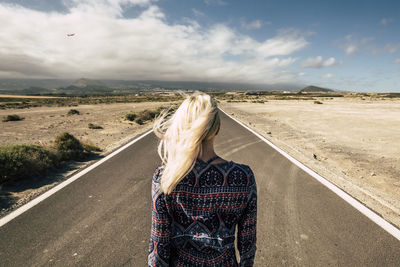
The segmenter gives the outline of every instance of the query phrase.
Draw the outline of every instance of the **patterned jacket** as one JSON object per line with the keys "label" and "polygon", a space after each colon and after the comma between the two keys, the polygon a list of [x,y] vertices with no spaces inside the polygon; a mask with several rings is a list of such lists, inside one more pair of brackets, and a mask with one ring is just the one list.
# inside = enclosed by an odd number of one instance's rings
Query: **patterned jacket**
{"label": "patterned jacket", "polygon": [[[148,266],[253,266],[256,249],[257,190],[255,178],[253,173],[249,166],[231,161],[217,164],[211,164],[198,159],[193,169],[181,180],[172,193],[166,195],[160,191],[160,179],[164,166],[157,167],[153,175],[152,188],[152,197],[153,201],[152,214],[152,225],[148,259]],[[240,263],[237,262],[234,243],[236,226],[238,226],[237,241],[240,258]]]}

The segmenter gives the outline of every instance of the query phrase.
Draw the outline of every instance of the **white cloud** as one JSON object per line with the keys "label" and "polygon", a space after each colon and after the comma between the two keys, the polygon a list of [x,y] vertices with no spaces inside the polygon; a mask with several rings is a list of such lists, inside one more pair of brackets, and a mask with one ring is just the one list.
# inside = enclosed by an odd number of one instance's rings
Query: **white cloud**
{"label": "white cloud", "polygon": [[328,79],[330,79],[334,77],[334,75],[330,73],[326,73],[328,74],[321,75],[321,78]]}
{"label": "white cloud", "polygon": [[361,39],[360,42],[362,45],[365,45],[375,40],[375,37],[365,37]]}
{"label": "white cloud", "polygon": [[142,6],[146,6],[158,0],[63,0],[63,2],[72,12],[77,10],[86,12],[102,14],[107,15],[122,16],[123,7],[137,5]]}
{"label": "white cloud", "polygon": [[380,24],[385,26],[392,22],[394,20],[390,18],[383,18],[380,20]]}
{"label": "white cloud", "polygon": [[358,46],[354,44],[349,44],[345,46],[345,53],[348,55],[354,54],[358,49]]}
{"label": "white cloud", "polygon": [[328,67],[332,66],[336,64],[336,59],[333,57],[331,57],[325,60],[323,60],[322,56],[318,56],[314,58],[310,57],[304,60],[301,64],[302,67],[305,68],[319,68]]}
{"label": "white cloud", "polygon": [[400,43],[395,44],[391,43],[389,43],[385,45],[384,50],[389,53],[394,53],[400,50]]}
{"label": "white cloud", "polygon": [[400,58],[398,58],[394,60],[393,63],[396,64],[400,64]]}
{"label": "white cloud", "polygon": [[337,42],[338,47],[339,47],[345,51],[346,55],[352,55],[356,53],[365,48],[366,48],[372,51],[374,50],[374,48],[370,46],[370,43],[375,40],[375,37],[369,36],[370,37],[357,38],[350,34],[345,36],[343,40]]}
{"label": "white cloud", "polygon": [[306,47],[309,43],[305,39],[305,38],[295,31],[282,31],[275,37],[267,40],[262,43],[256,50],[259,55],[263,55],[265,57],[279,55],[287,55],[291,54],[296,51],[300,50]]}
{"label": "white cloud", "polygon": [[204,16],[204,13],[195,8],[192,8],[192,10],[193,14],[197,17],[201,17]]}
{"label": "white cloud", "polygon": [[244,20],[242,20],[241,23],[241,27],[248,30],[258,29],[262,27],[263,24],[261,20],[255,20],[251,22],[248,23]]}
{"label": "white cloud", "polygon": [[[306,47],[308,43],[303,34],[295,31],[280,31],[273,37],[260,42],[225,25],[219,24],[206,28],[200,26],[196,21],[174,24],[167,23],[164,13],[150,0],[108,0],[98,1],[92,0],[78,1],[74,0],[67,3],[68,12],[62,13],[48,13],[31,10],[20,6],[0,3],[0,24],[2,28],[0,34],[0,77],[33,77],[76,78],[85,76],[91,78],[132,79],[189,80],[223,81],[265,83],[291,82],[298,74],[289,72],[283,72],[281,68],[289,66],[297,60],[292,54]],[[126,5],[140,5],[144,11],[136,18],[125,18],[121,15]],[[75,36],[67,37],[67,33],[75,33]],[[241,60],[231,60],[234,56]]]}
{"label": "white cloud", "polygon": [[349,34],[345,36],[345,39],[348,41],[352,41],[350,40],[354,37],[350,34]]}

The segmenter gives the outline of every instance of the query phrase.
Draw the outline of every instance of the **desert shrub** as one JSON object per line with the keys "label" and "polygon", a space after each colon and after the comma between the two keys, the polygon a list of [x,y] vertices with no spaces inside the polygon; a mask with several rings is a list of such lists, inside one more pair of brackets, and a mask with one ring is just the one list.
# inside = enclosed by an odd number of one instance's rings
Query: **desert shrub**
{"label": "desert shrub", "polygon": [[89,129],[103,129],[103,127],[99,125],[94,125],[96,124],[89,123],[88,126]]}
{"label": "desert shrub", "polygon": [[[164,107],[159,107],[158,109],[154,110],[150,110],[146,109],[136,114],[135,113],[131,114],[133,119],[134,119],[137,124],[141,125],[145,123],[146,121],[150,121],[152,120],[159,115],[161,111],[165,109]],[[172,110],[175,108],[173,107],[170,109]],[[126,116],[129,115],[128,113]]]}
{"label": "desert shrub", "polygon": [[55,140],[55,147],[60,158],[60,160],[78,160],[84,158],[85,154],[84,152],[84,148],[81,142],[72,135],[66,132],[57,136]]}
{"label": "desert shrub", "polygon": [[134,121],[136,119],[137,115],[138,114],[132,113],[127,113],[129,114],[125,114],[125,119],[130,121]]}
{"label": "desert shrub", "polygon": [[49,149],[36,145],[16,145],[0,146],[0,183],[7,181],[24,179],[34,177],[45,173],[49,170],[60,166],[64,160],[76,159],[81,159],[93,152],[101,152],[100,148],[91,144],[82,144],[74,137],[68,133],[64,133],[56,137],[55,144],[55,149]]}
{"label": "desert shrub", "polygon": [[87,153],[96,152],[101,152],[102,150],[98,147],[94,145],[90,144],[83,144],[84,151],[89,152]]}
{"label": "desert shrub", "polygon": [[141,120],[143,119],[137,118],[135,121],[137,124],[142,125],[144,122]]}
{"label": "desert shrub", "polygon": [[78,110],[74,109],[70,109],[67,114],[68,115],[76,115],[74,114],[79,115],[80,113]]}
{"label": "desert shrub", "polygon": [[15,115],[6,115],[8,116],[4,117],[3,122],[14,121],[19,121],[25,119],[19,116],[14,114]]}
{"label": "desert shrub", "polygon": [[146,121],[151,120],[156,117],[159,113],[159,111],[151,110],[146,110],[148,109],[144,110],[140,112],[139,112],[138,116],[141,120]]}
{"label": "desert shrub", "polygon": [[38,145],[9,145],[0,147],[0,183],[11,180],[17,180],[36,176],[52,168],[58,166],[58,159],[54,152],[52,152]]}
{"label": "desert shrub", "polygon": [[168,108],[162,106],[154,110],[150,110],[146,109],[138,113],[131,113],[125,114],[125,119],[130,121],[134,121],[139,124],[141,125],[145,123],[146,121],[150,121],[157,117],[163,110],[165,110],[169,109],[169,113],[173,112],[177,109],[177,105],[172,105]]}
{"label": "desert shrub", "polygon": [[314,104],[324,104],[322,102],[318,101],[314,101]]}

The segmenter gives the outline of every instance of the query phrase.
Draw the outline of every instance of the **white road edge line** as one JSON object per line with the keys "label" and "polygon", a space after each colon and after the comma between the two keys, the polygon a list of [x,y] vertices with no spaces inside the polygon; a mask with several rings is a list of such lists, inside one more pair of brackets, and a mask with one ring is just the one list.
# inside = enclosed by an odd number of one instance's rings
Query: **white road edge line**
{"label": "white road edge line", "polygon": [[23,213],[36,205],[42,201],[55,193],[74,181],[103,163],[127,148],[152,132],[152,129],[143,134],[118,149],[97,162],[84,169],[61,183],[42,194],[25,204],[9,214],[0,219],[0,228],[7,223]]}
{"label": "white road edge line", "polygon": [[368,208],[348,194],[335,185],[330,182],[303,164],[292,157],[272,143],[263,136],[256,132],[240,121],[229,114],[219,107],[219,109],[229,117],[251,132],[266,143],[283,155],[300,168],[306,172],[314,178],[320,182],[344,200],[371,220],[393,236],[400,241],[400,230],[388,222],[380,216]]}

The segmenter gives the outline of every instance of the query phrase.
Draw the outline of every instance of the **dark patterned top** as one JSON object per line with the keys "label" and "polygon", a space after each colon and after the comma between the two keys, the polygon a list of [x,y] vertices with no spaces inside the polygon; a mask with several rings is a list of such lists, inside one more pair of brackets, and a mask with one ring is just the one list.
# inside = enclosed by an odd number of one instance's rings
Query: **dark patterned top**
{"label": "dark patterned top", "polygon": [[[172,193],[166,195],[160,191],[160,177],[164,166],[157,167],[153,175],[152,190],[153,205],[152,210],[152,226],[148,259],[148,266],[253,266],[256,249],[257,190],[254,175],[249,166],[231,161],[217,164],[209,164],[215,157],[206,162],[197,159],[194,167],[178,184]],[[236,259],[234,242],[236,225],[238,226],[237,245],[240,256],[240,264]]]}

